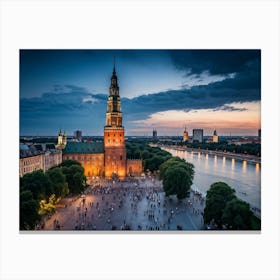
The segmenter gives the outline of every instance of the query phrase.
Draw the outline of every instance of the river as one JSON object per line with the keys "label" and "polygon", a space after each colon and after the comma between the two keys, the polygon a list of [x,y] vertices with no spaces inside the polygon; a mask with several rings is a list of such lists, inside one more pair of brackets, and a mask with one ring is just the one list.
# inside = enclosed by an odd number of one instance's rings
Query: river
{"label": "river", "polygon": [[261,166],[259,163],[253,164],[246,161],[241,161],[234,159],[227,158],[224,156],[220,156],[205,154],[198,152],[181,151],[169,148],[161,148],[169,152],[174,156],[177,156],[184,159],[188,162],[192,163],[195,167],[195,174],[192,188],[196,189],[206,195],[206,193],[212,183],[220,181],[225,182],[236,190],[237,197],[249,203],[253,207],[261,208]]}

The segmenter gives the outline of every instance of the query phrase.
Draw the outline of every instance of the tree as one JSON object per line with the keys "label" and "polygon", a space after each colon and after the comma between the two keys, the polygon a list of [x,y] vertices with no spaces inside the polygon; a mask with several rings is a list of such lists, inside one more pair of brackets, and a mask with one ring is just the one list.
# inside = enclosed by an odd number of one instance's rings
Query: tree
{"label": "tree", "polygon": [[73,165],[77,165],[81,166],[81,163],[75,160],[65,160],[58,166],[61,167],[71,167]]}
{"label": "tree", "polygon": [[235,198],[234,198],[228,202],[227,203],[225,208],[223,212],[222,219],[223,224],[227,226],[228,229],[237,230],[248,230],[252,229],[252,218],[253,214],[251,210],[250,209],[250,205],[247,203],[239,199]]}
{"label": "tree", "polygon": [[141,150],[139,149],[135,149],[137,150],[133,150],[133,158],[138,159],[140,159],[141,155]]}
{"label": "tree", "polygon": [[73,165],[69,167],[62,167],[62,171],[65,176],[66,176],[66,180],[68,184],[68,186],[70,193],[79,193],[83,191],[85,189],[86,185],[86,178],[84,175],[84,169],[82,166],[74,164],[75,165]]}
{"label": "tree", "polygon": [[143,158],[144,160],[149,158],[150,156],[150,155],[149,151],[145,150],[143,152],[142,150],[141,156],[142,160]]}
{"label": "tree", "polygon": [[33,199],[33,196],[31,191],[30,190],[27,190],[20,192],[20,228],[21,230],[25,230],[34,229],[36,222],[40,220],[40,216],[38,213],[39,205],[37,201]]}
{"label": "tree", "polygon": [[21,178],[20,182],[20,186],[21,190],[30,190],[33,195],[33,199],[38,200],[45,199],[53,193],[53,189],[50,181],[48,176],[46,176],[42,170],[38,170],[31,173],[26,174]]}
{"label": "tree", "polygon": [[161,164],[159,169],[160,171],[160,179],[163,179],[165,175],[166,170],[170,167],[174,165],[176,165],[180,163],[186,163],[186,161],[185,160],[178,157],[171,157],[171,158]]}
{"label": "tree", "polygon": [[194,167],[192,163],[188,163],[184,160],[177,157],[174,157],[169,159],[160,166],[160,176],[163,180],[163,184],[164,190],[167,196],[176,194],[178,199],[182,199],[189,196],[189,192],[193,181],[194,173]]}
{"label": "tree", "polygon": [[56,197],[63,197],[69,193],[69,190],[65,175],[63,173],[61,168],[57,167],[50,169],[46,172],[46,174],[49,178],[53,187],[54,195],[55,193]]}
{"label": "tree", "polygon": [[222,228],[222,223],[223,225],[222,218],[223,212],[226,206],[227,202],[235,198],[235,190],[223,182],[217,182],[212,184],[206,195],[206,205],[204,211],[204,220],[205,224],[209,224],[209,223],[213,222],[220,228]]}

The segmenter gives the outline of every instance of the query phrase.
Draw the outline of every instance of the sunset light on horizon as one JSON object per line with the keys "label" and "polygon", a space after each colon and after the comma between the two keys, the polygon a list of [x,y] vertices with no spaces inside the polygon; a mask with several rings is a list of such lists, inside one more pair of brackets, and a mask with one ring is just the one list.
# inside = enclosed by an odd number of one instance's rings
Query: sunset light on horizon
{"label": "sunset light on horizon", "polygon": [[113,59],[116,55],[116,70],[118,75],[126,135],[131,136],[151,135],[153,128],[157,129],[159,136],[181,135],[185,126],[191,136],[194,128],[202,128],[205,135],[212,135],[215,128],[220,136],[236,135],[243,136],[256,136],[261,126],[261,112],[260,71],[261,55],[260,50],[20,50],[20,135],[56,135],[60,128],[64,129],[68,135],[72,135],[74,130],[81,129],[84,135],[102,135],[106,110],[109,82],[113,67]]}

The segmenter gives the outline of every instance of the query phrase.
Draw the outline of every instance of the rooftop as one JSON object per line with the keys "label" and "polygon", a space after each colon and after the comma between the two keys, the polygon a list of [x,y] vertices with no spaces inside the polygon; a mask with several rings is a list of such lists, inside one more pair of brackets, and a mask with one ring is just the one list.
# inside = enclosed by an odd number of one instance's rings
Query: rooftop
{"label": "rooftop", "polygon": [[63,154],[71,154],[75,153],[86,154],[91,154],[104,153],[104,143],[102,142],[68,142],[64,150],[63,149]]}

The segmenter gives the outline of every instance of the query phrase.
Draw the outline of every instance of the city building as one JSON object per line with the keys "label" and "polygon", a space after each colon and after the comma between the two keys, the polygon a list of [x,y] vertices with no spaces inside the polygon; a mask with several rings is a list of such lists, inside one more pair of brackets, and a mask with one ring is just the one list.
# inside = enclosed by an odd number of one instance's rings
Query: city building
{"label": "city building", "polygon": [[155,129],[153,129],[152,136],[155,141],[157,138],[157,130]]}
{"label": "city building", "polygon": [[44,156],[43,152],[37,150],[35,146],[32,144],[29,145],[20,143],[20,152],[19,169],[20,177],[21,177],[26,174],[32,172],[36,170],[44,169]]}
{"label": "city building", "polygon": [[188,133],[186,129],[186,126],[185,129],[183,133],[183,142],[187,142],[188,140]]}
{"label": "city building", "polygon": [[61,150],[64,149],[67,143],[67,138],[65,130],[63,134],[62,133],[61,128],[58,135],[58,142],[56,146],[56,148]]}
{"label": "city building", "polygon": [[82,131],[81,130],[77,130],[75,131],[74,132],[74,137],[77,141],[82,142]]}
{"label": "city building", "polygon": [[102,142],[68,142],[63,152],[63,160],[75,160],[81,163],[85,171],[84,172],[85,176],[89,177],[96,176],[104,176],[104,146]]}
{"label": "city building", "polygon": [[217,132],[218,131],[214,130],[213,137],[213,143],[218,143],[218,137]]}
{"label": "city building", "polygon": [[204,142],[203,141],[203,129],[193,129],[193,142],[198,141],[200,143]]}
{"label": "city building", "polygon": [[[71,159],[76,160],[81,163],[85,171],[85,176],[89,177],[94,176],[103,176],[108,179],[111,178],[115,178],[124,179],[127,175],[138,176],[142,174],[142,160],[138,159],[134,160],[127,160],[126,157],[125,134],[125,130],[122,123],[121,98],[120,100],[118,81],[114,65],[107,104],[106,121],[104,128],[104,138],[103,142],[67,142],[64,148],[64,143],[58,140],[58,146],[63,148],[63,160]],[[58,139],[61,137],[60,132]]]}
{"label": "city building", "polygon": [[46,171],[50,168],[59,164],[62,162],[62,152],[56,149],[54,144],[24,144],[20,143],[20,159],[19,163],[20,175],[21,177],[26,174],[32,172],[36,170],[40,170]]}
{"label": "city building", "polygon": [[261,129],[258,129],[258,138],[261,138]]}

